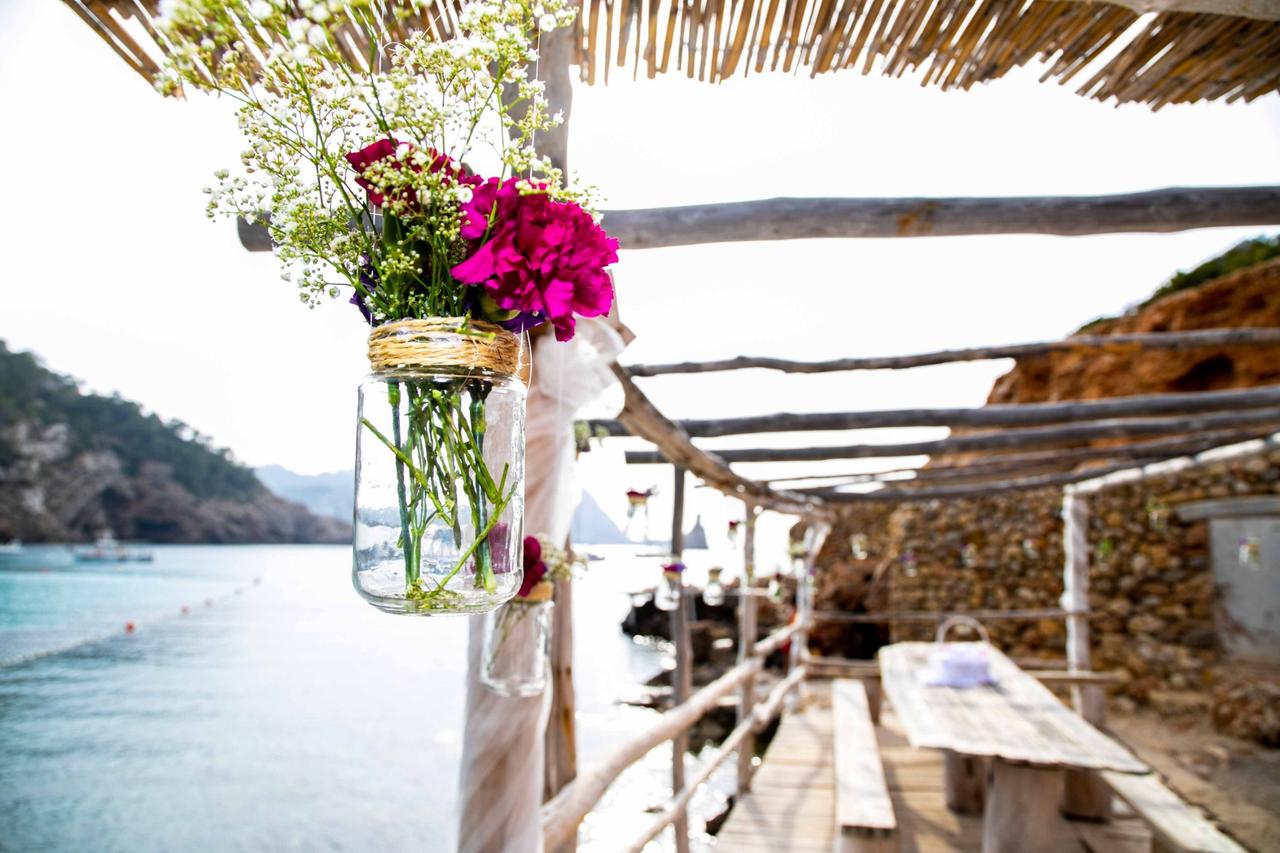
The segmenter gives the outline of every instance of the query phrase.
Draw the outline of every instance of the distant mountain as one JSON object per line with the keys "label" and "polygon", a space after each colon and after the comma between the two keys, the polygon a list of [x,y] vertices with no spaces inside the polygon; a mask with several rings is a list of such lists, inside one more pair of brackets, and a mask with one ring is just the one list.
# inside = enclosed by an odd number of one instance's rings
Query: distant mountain
{"label": "distant mountain", "polygon": [[630,541],[607,514],[602,509],[590,493],[583,491],[581,499],[572,517],[570,538],[575,545],[603,544],[625,544]]}
{"label": "distant mountain", "polygon": [[212,447],[210,440],[179,420],[164,421],[122,397],[82,393],[74,379],[49,371],[31,353],[13,352],[0,340],[0,541],[17,538],[27,541],[86,541],[107,529],[123,540],[204,543],[263,543],[350,542],[351,524],[315,516],[302,505],[284,500],[265,487],[250,469],[236,462],[226,449]]}
{"label": "distant mountain", "polygon": [[352,519],[354,496],[353,488],[354,474],[351,470],[314,475],[301,475],[278,465],[269,465],[254,469],[258,479],[273,492],[287,499],[301,504],[317,515],[348,521]]}

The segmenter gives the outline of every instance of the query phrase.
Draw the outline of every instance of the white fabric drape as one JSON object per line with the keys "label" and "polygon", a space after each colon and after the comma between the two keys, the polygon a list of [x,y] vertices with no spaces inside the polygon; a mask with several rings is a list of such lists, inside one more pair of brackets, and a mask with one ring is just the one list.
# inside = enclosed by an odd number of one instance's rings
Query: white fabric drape
{"label": "white fabric drape", "polygon": [[[458,851],[467,853],[542,853],[540,811],[544,766],[544,736],[551,694],[525,698],[500,697],[479,682],[484,618],[471,617],[469,631],[467,699],[459,797],[460,815]],[[561,344],[546,336],[534,347],[532,384],[527,405],[525,473],[525,535],[542,534],[557,544],[566,541],[574,507],[572,468],[574,457],[573,422],[576,414],[614,381],[609,365],[625,345],[622,337],[605,317],[578,321],[574,340]]]}

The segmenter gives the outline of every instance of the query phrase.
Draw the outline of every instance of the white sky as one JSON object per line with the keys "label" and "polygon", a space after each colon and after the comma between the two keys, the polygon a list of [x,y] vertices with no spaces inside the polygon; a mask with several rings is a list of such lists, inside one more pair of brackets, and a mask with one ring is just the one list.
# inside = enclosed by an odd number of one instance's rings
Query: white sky
{"label": "white sky", "polygon": [[[0,5],[0,91],[6,119],[0,141],[6,201],[0,208],[0,335],[13,348],[35,350],[51,368],[80,377],[93,391],[118,391],[167,417],[181,417],[250,464],[278,463],[304,473],[348,468],[352,459],[354,388],[365,371],[364,326],[345,301],[308,312],[278,275],[273,257],[241,250],[232,224],[206,221],[201,190],[217,167],[235,165],[240,144],[229,105],[198,96],[184,102],[162,100],[63,5],[49,0],[4,0]],[[820,77],[760,76],[712,86],[676,77],[633,83],[622,73],[607,87],[577,87],[571,124],[571,166],[604,191],[608,207],[642,207],[778,196],[1012,195],[1114,193],[1174,185],[1280,184],[1280,98],[1271,95],[1253,104],[1116,108],[1080,98],[1029,69],[968,93],[924,89],[914,82],[844,74]],[[1252,228],[1074,238],[1020,236],[728,244],[623,253],[616,270],[623,317],[639,336],[624,360],[653,362],[753,354],[809,360],[1054,338],[1145,297],[1167,276],[1260,231]],[[786,377],[761,371],[641,380],[654,401],[672,417],[980,404],[1007,362],[991,362],[895,372]],[[620,485],[669,487],[669,468],[618,470],[616,442],[582,474],[620,515]],[[781,435],[718,440],[713,446],[779,446],[928,436],[936,431]],[[749,476],[779,476],[824,466],[743,466]],[[857,471],[858,462],[824,464]]]}

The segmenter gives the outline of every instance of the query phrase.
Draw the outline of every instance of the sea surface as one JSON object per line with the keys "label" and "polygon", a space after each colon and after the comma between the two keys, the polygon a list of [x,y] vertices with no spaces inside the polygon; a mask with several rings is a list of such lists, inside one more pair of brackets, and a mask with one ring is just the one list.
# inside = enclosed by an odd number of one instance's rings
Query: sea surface
{"label": "sea surface", "polygon": [[[156,546],[152,563],[76,564],[66,547],[27,547],[19,557],[0,557],[0,851],[431,851],[452,849],[456,838],[455,801],[461,742],[467,629],[465,617],[395,617],[375,611],[351,590],[349,548],[321,546]],[[600,555],[575,587],[575,653],[580,767],[587,767],[617,743],[653,721],[654,712],[617,703],[662,667],[667,649],[633,642],[618,630],[630,604],[627,592],[652,585],[660,559],[629,546],[591,548]],[[585,824],[581,849],[593,853],[623,849],[639,834],[669,791],[671,750],[664,745],[624,775]],[[692,805],[695,815],[713,813],[732,787],[731,761]],[[711,847],[694,816],[695,850]],[[670,849],[669,836],[652,849]]]}

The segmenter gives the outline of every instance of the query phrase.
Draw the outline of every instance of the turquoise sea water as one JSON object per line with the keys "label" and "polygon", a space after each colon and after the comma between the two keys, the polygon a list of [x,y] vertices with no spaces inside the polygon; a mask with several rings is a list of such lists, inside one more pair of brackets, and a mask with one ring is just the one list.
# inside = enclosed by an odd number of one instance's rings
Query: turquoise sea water
{"label": "turquoise sea water", "polygon": [[[76,564],[62,547],[28,548],[20,558],[0,558],[0,851],[81,851],[448,850],[455,839],[454,804],[462,725],[466,624],[462,618],[414,618],[383,615],[362,602],[349,586],[350,551],[343,547],[269,546],[157,546],[150,564]],[[652,712],[615,703],[661,667],[661,650],[632,644],[617,628],[629,605],[625,593],[656,575],[656,562],[615,547],[579,583],[574,604],[580,762],[585,765],[652,719]],[[659,749],[621,779],[586,825],[583,850],[617,850],[653,818],[643,811],[663,796],[670,772],[670,749]],[[720,796],[713,790],[699,798],[705,808]]]}

